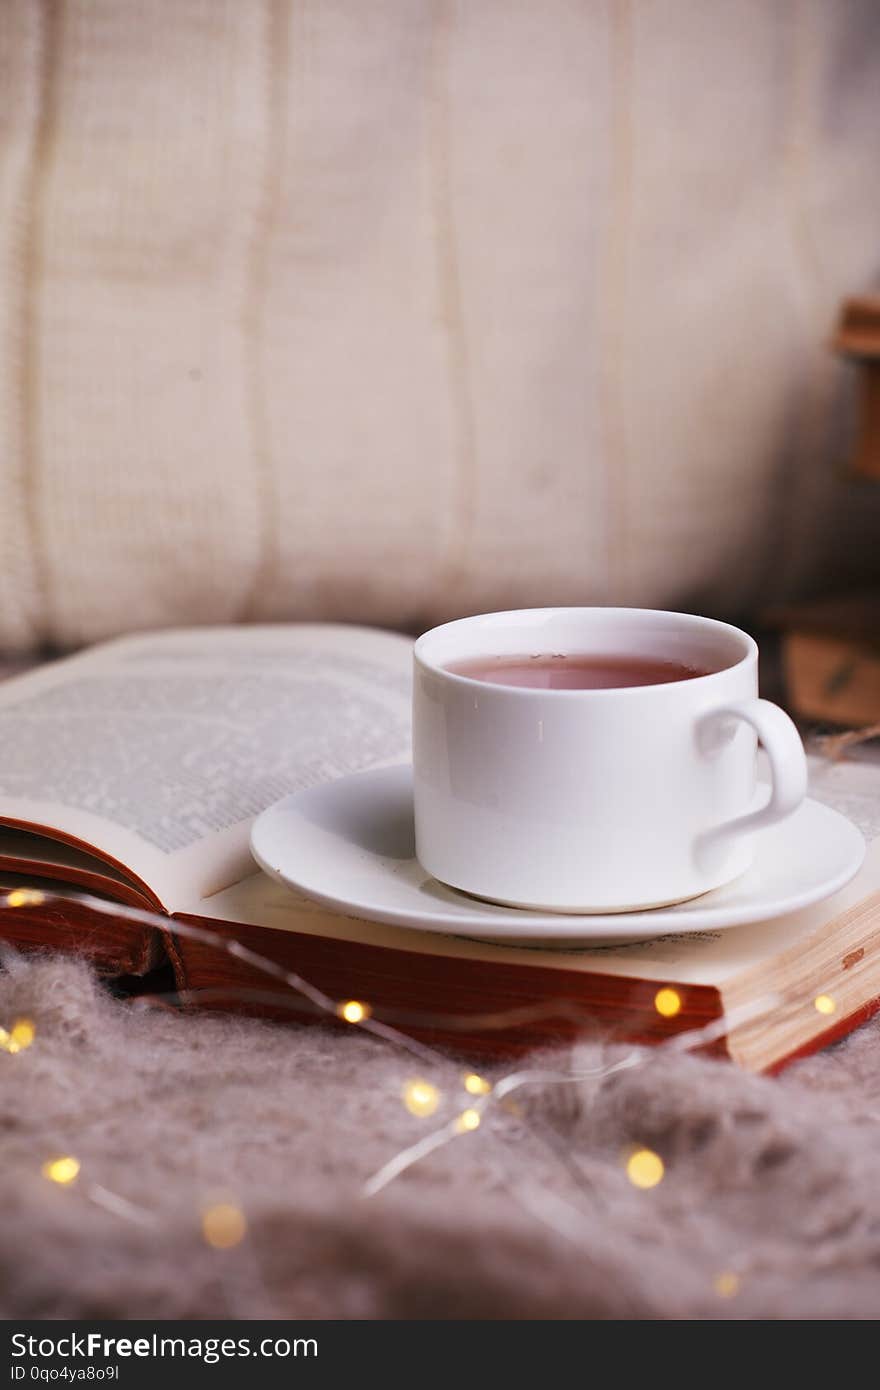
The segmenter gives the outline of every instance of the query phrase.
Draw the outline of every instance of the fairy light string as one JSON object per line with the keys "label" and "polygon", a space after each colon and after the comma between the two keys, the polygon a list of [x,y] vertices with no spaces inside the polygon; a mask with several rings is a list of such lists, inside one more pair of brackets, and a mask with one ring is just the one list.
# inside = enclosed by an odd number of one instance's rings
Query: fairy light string
{"label": "fairy light string", "polygon": [[[375,1196],[413,1166],[450,1143],[478,1133],[490,1108],[522,1118],[524,1112],[510,1096],[527,1086],[602,1082],[614,1074],[643,1065],[663,1053],[691,1052],[716,1042],[732,1029],[780,1008],[791,1010],[802,1007],[803,999],[786,998],[774,992],[694,1029],[674,1034],[650,1047],[634,1047],[624,1057],[607,1064],[564,1072],[541,1069],[515,1070],[493,1083],[476,1070],[465,1070],[460,1079],[466,1102],[448,1119],[390,1158],[360,1189],[364,1199]],[[99,913],[163,930],[224,952],[294,992],[317,1012],[340,1020],[437,1068],[448,1068],[449,1058],[378,1017],[368,1000],[333,998],[298,974],[238,942],[208,928],[80,893],[72,894],[33,888],[16,888],[0,897],[0,908],[32,908],[75,901]],[[155,1226],[155,1214],[93,1181],[81,1182],[81,1162],[75,1155],[63,1153],[48,1157],[42,1164],[42,1175],[55,1186],[82,1190],[87,1200],[118,1217],[142,1226]],[[588,1023],[591,1014],[564,1001],[557,1005],[527,1006],[492,1014],[471,1015],[465,1020],[423,1014],[409,1019],[426,1027],[442,1023],[448,1030],[458,1022],[471,1031],[481,1027],[488,1031],[543,1019]],[[219,1250],[233,1249],[247,1237],[247,1221],[236,1201],[229,1199],[201,1211],[201,1230],[206,1243]],[[634,1187],[647,1193],[665,1179],[663,1157],[643,1145],[634,1145],[620,1158],[625,1175]],[[518,1193],[522,1202],[536,1217],[572,1238],[571,1215],[578,1210],[553,1195],[531,1188]],[[404,1082],[399,1097],[414,1119],[428,1119],[436,1113],[445,1097],[431,1080],[418,1075]],[[12,1056],[30,1050],[37,1037],[37,1024],[31,1018],[17,1018],[8,1029],[0,1024],[0,1051]],[[730,1267],[714,1274],[712,1286],[718,1299],[734,1298],[740,1290],[743,1275]],[[654,1010],[663,1018],[676,1017],[683,1005],[678,991],[664,986],[654,995]],[[821,990],[812,1000],[820,1014],[831,1015],[838,1008],[832,994]],[[176,998],[230,997],[230,990],[173,992]],[[261,992],[240,991],[251,999]]]}
{"label": "fairy light string", "polygon": [[[0,898],[0,907],[45,906],[75,902],[98,913],[144,925],[209,946],[228,955],[279,982],[310,1003],[317,1012],[337,1018],[429,1062],[446,1065],[448,1056],[377,1017],[368,1001],[354,999],[336,1000],[296,972],[291,971],[239,942],[207,928],[143,909],[115,903],[84,893],[69,893],[19,888]],[[442,1027],[448,1031],[499,1031],[514,1026],[550,1020],[561,1023],[588,1024],[595,1020],[590,1011],[565,999],[549,1004],[528,1005],[497,1012],[457,1016],[396,1011],[396,1016],[421,1027]],[[153,998],[204,998],[208,991],[171,991],[164,995],[141,997],[142,1004]],[[717,1020],[717,1030],[706,1042],[725,1036],[726,1028],[724,1018]],[[229,998],[232,991],[225,989],[211,992],[218,998]]]}

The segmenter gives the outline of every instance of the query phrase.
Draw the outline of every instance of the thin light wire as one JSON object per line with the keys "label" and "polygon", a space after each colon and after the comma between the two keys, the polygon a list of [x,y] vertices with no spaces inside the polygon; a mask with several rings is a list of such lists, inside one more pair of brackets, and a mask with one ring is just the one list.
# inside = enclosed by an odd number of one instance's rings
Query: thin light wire
{"label": "thin light wire", "polygon": [[[248,965],[256,971],[282,983],[308,1002],[320,1013],[337,1018],[339,1002],[296,972],[289,970],[239,942],[202,926],[170,918],[152,911],[107,901],[89,894],[34,890],[40,894],[40,906],[75,902],[103,914],[155,928],[214,948]],[[569,1000],[561,1000],[546,1004],[526,1005],[503,1011],[462,1016],[396,1011],[394,1016],[409,1024],[426,1028],[442,1028],[446,1031],[500,1031],[506,1028],[547,1021],[577,1024],[596,1022],[595,1014]],[[446,1064],[447,1056],[370,1013],[350,1024],[427,1062]],[[208,991],[170,991],[159,996],[143,996],[141,1000],[201,997]],[[229,998],[239,993],[233,989],[216,989],[210,992],[215,997]],[[721,1029],[712,1038],[723,1036],[726,1029],[723,1017],[717,1021]],[[240,991],[242,998],[252,997],[253,991]],[[9,905],[5,898],[0,898],[0,908]]]}
{"label": "thin light wire", "polygon": [[[705,1047],[727,1035],[732,1029],[781,1007],[796,1008],[804,1001],[787,999],[776,992],[769,993],[697,1028],[675,1034],[650,1047],[639,1047],[611,1064],[568,1072],[535,1069],[511,1072],[496,1082],[488,1094],[471,1098],[468,1108],[393,1156],[363,1185],[362,1196],[371,1198],[419,1161],[457,1138],[475,1130],[489,1107],[498,1105],[518,1089],[535,1084],[574,1084],[587,1080],[603,1081],[614,1074],[641,1065],[663,1052],[678,1053]],[[162,929],[216,948],[280,982],[309,1002],[317,1011],[337,1019],[339,1003],[300,975],[241,944],[207,928],[169,919],[149,911],[114,903],[86,894],[67,894],[34,890],[36,905],[77,901],[100,913]],[[449,1058],[375,1017],[369,1009],[351,1025],[430,1063],[446,1066]],[[128,1220],[149,1224],[152,1215],[94,1183],[86,1189],[90,1200]],[[529,1011],[529,1019],[559,1017],[556,1005],[540,1014]],[[487,1020],[508,1019],[513,1012],[521,1022],[524,1011],[518,1009],[499,1016],[481,1015]],[[9,906],[8,895],[0,899],[0,908]],[[213,991],[227,997],[231,991]]]}
{"label": "thin light wire", "polygon": [[[614,1073],[638,1064],[639,1058],[635,1052],[626,1058],[605,1067],[591,1068],[571,1073],[563,1073],[539,1070],[509,1074],[498,1082],[491,1093],[481,1098],[467,1108],[481,1115],[493,1101],[500,1101],[522,1086],[540,1082],[546,1084],[574,1083],[591,1078],[604,1078]],[[374,1196],[402,1173],[432,1152],[466,1133],[460,1126],[460,1114],[455,1117],[411,1146],[401,1151],[380,1168],[365,1184],[361,1192],[364,1197]]]}
{"label": "thin light wire", "polygon": [[[576,1083],[590,1079],[604,1080],[615,1073],[642,1065],[662,1051],[676,1052],[691,1051],[717,1040],[733,1026],[738,1026],[778,1007],[782,999],[778,993],[769,993],[761,999],[735,1009],[727,1017],[674,1036],[650,1048],[635,1049],[624,1058],[608,1065],[571,1072],[558,1072],[535,1070],[511,1073],[497,1082],[491,1093],[471,1107],[481,1113],[493,1103],[498,1103],[516,1090],[526,1085]],[[361,1194],[365,1197],[372,1197],[424,1157],[463,1134],[456,1117],[387,1161],[365,1184]]]}
{"label": "thin light wire", "polygon": [[136,1225],[153,1229],[159,1222],[154,1213],[105,1188],[100,1184],[92,1182],[86,1189],[86,1194],[89,1200],[116,1216]]}

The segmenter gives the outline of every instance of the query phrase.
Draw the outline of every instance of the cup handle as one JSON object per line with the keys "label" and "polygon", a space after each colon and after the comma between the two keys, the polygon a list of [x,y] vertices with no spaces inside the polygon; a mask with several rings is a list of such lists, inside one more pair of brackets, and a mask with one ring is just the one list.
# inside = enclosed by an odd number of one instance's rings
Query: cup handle
{"label": "cup handle", "polygon": [[699,735],[703,752],[710,756],[728,740],[731,720],[743,720],[754,729],[768,756],[772,777],[770,796],[765,805],[754,811],[714,828],[703,838],[712,839],[752,832],[773,824],[791,814],[804,799],[807,789],[807,763],[802,741],[794,723],[782,709],[765,699],[754,698],[715,709],[703,717],[699,726]]}

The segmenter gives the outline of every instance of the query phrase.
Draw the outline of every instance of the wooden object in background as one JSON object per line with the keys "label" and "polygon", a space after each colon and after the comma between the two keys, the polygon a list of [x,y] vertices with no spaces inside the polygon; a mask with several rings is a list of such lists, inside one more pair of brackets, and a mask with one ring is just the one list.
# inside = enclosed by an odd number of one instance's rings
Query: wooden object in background
{"label": "wooden object in background", "polygon": [[833,344],[837,351],[858,364],[860,380],[859,418],[855,449],[851,464],[852,473],[860,477],[880,479],[880,294],[847,299],[844,303]]}
{"label": "wooden object in background", "polygon": [[833,638],[792,632],[785,638],[784,661],[790,701],[797,714],[802,717],[843,726],[870,726],[880,720],[880,648],[872,653],[858,644]]}
{"label": "wooden object in background", "polygon": [[768,615],[768,622],[783,629],[782,649],[787,701],[795,716],[850,728],[875,724],[880,718],[880,593],[867,593],[788,606]]}
{"label": "wooden object in background", "polygon": [[[880,593],[852,595],[788,607],[768,615],[768,622],[782,630],[782,652],[787,704],[798,717],[850,728],[875,727],[880,720]],[[856,366],[858,372],[859,412],[849,471],[854,478],[880,481],[880,294],[852,297],[843,302],[832,347]]]}

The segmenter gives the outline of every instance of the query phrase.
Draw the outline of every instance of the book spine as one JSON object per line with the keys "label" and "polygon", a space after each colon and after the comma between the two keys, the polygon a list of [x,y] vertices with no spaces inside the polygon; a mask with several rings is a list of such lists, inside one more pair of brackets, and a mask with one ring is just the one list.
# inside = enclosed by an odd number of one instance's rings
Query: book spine
{"label": "book spine", "polygon": [[[289,971],[296,972],[335,1001],[354,999],[367,1003],[380,1019],[424,1043],[475,1058],[511,1058],[536,1048],[558,1046],[589,1034],[610,1042],[655,1044],[686,1030],[701,1027],[722,1016],[720,993],[712,986],[692,986],[604,974],[423,954],[353,942],[181,916],[179,920],[208,928],[225,941],[237,941]],[[178,985],[190,1004],[280,1020],[317,1021],[344,1028],[348,1026],[311,1005],[289,987],[228,954],[222,947],[176,935],[170,930],[167,945]],[[673,1016],[664,1016],[654,1003],[660,989],[674,989],[680,1006]],[[728,1053],[722,1038],[704,1050],[719,1056]]]}
{"label": "book spine", "polygon": [[78,955],[86,959],[102,976],[143,975],[162,963],[165,955],[161,931],[116,918],[110,913],[98,912],[72,900],[46,903],[43,907],[5,908],[0,913],[0,940],[24,952],[44,951]]}

